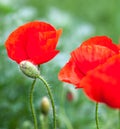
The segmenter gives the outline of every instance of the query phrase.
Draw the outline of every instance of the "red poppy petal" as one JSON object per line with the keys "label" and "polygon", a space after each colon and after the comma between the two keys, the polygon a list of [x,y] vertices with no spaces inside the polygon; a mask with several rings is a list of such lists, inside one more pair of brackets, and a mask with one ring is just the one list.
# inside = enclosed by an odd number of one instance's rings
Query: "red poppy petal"
{"label": "red poppy petal", "polygon": [[[59,38],[62,32],[62,29],[58,29],[60,30],[49,31],[43,32],[39,32],[42,33],[42,39],[44,39],[44,40],[56,38],[57,40]],[[40,38],[41,38],[41,37],[40,36]]]}
{"label": "red poppy petal", "polygon": [[32,21],[34,22],[30,22],[24,25],[25,27],[31,29],[29,30],[34,29],[37,31],[42,32],[52,31],[55,31],[55,28],[51,25],[49,23],[37,21]]}
{"label": "red poppy petal", "polygon": [[47,42],[45,47],[44,45],[44,49],[47,45],[47,47],[50,49],[55,49],[59,38],[62,32],[62,29],[60,29],[56,31],[56,37],[55,38],[51,38],[47,40]]}
{"label": "red poppy petal", "polygon": [[9,57],[14,60],[18,63],[22,60],[26,59],[27,57],[26,50],[25,52],[26,48],[25,45],[25,40],[26,40],[24,36],[26,31],[26,29],[22,26],[20,26],[20,27],[11,33],[5,43],[5,48],[6,46],[7,52]]}
{"label": "red poppy petal", "polygon": [[83,42],[82,45],[98,45],[106,47],[118,53],[119,51],[118,47],[116,47],[118,46],[114,44],[111,39],[106,36],[97,36],[93,37]]}
{"label": "red poppy petal", "polygon": [[49,47],[49,50],[54,50],[56,48],[57,42],[56,38],[52,39],[48,39],[45,46],[43,46],[44,50],[48,50]]}
{"label": "red poppy petal", "polygon": [[[55,49],[57,44],[56,44],[57,43],[59,38],[59,39],[62,33],[62,29],[56,30],[56,38],[55,38],[55,42],[57,42],[51,45],[53,49]],[[48,41],[48,42],[51,42],[53,40],[51,39],[51,41]],[[51,44],[51,43],[48,43]],[[54,40],[54,39],[53,39]]]}
{"label": "red poppy petal", "polygon": [[81,79],[84,75],[81,73],[77,73],[77,69],[75,64],[72,58],[71,58],[69,62],[61,69],[58,76],[59,80],[73,84],[77,87],[81,88],[79,84],[80,84],[80,81]]}
{"label": "red poppy petal", "polygon": [[120,44],[117,44],[117,46],[120,52]]}
{"label": "red poppy petal", "polygon": [[60,37],[62,33],[62,29],[59,29],[57,30],[56,31],[57,34],[56,37],[58,40],[59,38]]}
{"label": "red poppy petal", "polygon": [[40,38],[39,36],[40,40],[45,40],[46,42],[47,39],[51,39],[56,38],[56,31],[49,31],[45,32],[39,32]]}
{"label": "red poppy petal", "polygon": [[81,46],[72,52],[71,55],[72,56],[80,71],[81,71],[85,74],[90,70],[94,68],[100,64],[104,63],[108,58],[116,54],[115,53],[115,52],[110,49],[103,46],[95,45],[83,45]]}
{"label": "red poppy petal", "polygon": [[[20,51],[22,50],[18,47],[16,46],[12,46],[8,48],[7,47],[8,55],[9,57],[14,60],[18,63],[20,63],[22,61],[27,59],[27,57],[25,51]],[[11,50],[12,48],[12,52]]]}
{"label": "red poppy petal", "polygon": [[[58,52],[59,51],[54,50],[57,43],[56,39],[57,35],[58,32],[51,26],[48,24],[42,23],[42,25],[40,24],[38,28],[40,29],[36,31],[36,29],[30,29],[27,34],[28,34],[27,43],[27,49],[26,47],[27,53],[29,58],[33,60],[34,63],[39,62],[45,63],[42,61],[46,61],[45,62],[53,58]],[[42,31],[43,29],[44,31],[44,32]],[[51,42],[49,41],[50,39],[51,41]],[[36,60],[39,59],[38,61]],[[48,25],[48,29],[47,27]]]}
{"label": "red poppy petal", "polygon": [[43,52],[45,51],[42,52],[42,50],[38,57],[37,55],[35,56],[30,58],[30,61],[37,65],[38,64],[42,64],[49,61],[50,60],[56,56],[59,52],[58,50],[54,50],[56,51]]}
{"label": "red poppy petal", "polygon": [[120,55],[115,55],[117,56],[114,56],[109,59],[108,59],[106,63],[89,72],[81,81],[81,86],[85,87],[84,88],[84,90],[88,97],[89,97],[94,100],[98,102],[102,102],[107,104],[109,106],[113,108],[120,108]]}
{"label": "red poppy petal", "polygon": [[[36,64],[37,62],[41,63],[39,62],[43,63],[53,58],[58,52],[59,51],[57,51],[53,49],[53,50],[50,48],[52,45],[52,43],[55,44],[53,43],[55,42],[51,42],[51,46],[49,44],[49,47],[45,40],[40,39],[39,34],[40,33],[35,33],[34,31],[34,33],[30,38],[29,36],[27,43],[28,41],[27,46],[27,48],[26,48],[29,58]],[[38,62],[37,60],[38,58]],[[56,42],[55,43],[56,45]]]}

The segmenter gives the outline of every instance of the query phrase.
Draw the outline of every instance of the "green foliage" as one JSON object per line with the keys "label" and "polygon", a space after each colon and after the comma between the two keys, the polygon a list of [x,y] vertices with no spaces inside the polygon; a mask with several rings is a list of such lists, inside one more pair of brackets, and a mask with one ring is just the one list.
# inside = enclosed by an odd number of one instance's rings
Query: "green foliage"
{"label": "green foliage", "polygon": [[[41,73],[48,81],[50,85],[53,92],[54,97],[57,111],[57,124],[60,129],[96,129],[94,115],[95,104],[87,99],[81,90],[77,90],[72,86],[68,84],[63,83],[58,80],[57,75],[61,67],[65,64],[69,57],[69,53],[75,48],[79,46],[81,42],[89,37],[96,35],[107,35],[113,38],[114,42],[118,43],[119,36],[120,32],[120,27],[119,23],[120,19],[119,8],[120,1],[114,0],[99,0],[101,1],[93,0],[76,0],[72,1],[68,0],[60,1],[56,0],[30,0],[24,1],[12,0],[14,1],[8,0],[1,0],[0,3],[0,113],[0,129],[33,129],[33,123],[29,105],[29,93],[32,80],[24,76],[19,69],[16,63],[8,59],[7,54],[4,47],[4,43],[9,34],[16,28],[26,22],[34,20],[42,20],[47,21],[52,24],[58,28],[63,28],[63,33],[60,40],[57,48],[62,52],[49,62],[41,66]],[[100,105],[99,110],[100,127],[103,129],[113,129],[117,128],[118,120],[118,116],[117,111],[110,109],[104,105]],[[41,98],[47,94],[45,88],[42,83],[38,80],[36,84],[36,88],[34,92],[34,103],[38,118],[39,120],[40,114],[40,104]],[[74,101],[67,101],[66,95],[69,90],[75,95]],[[52,109],[48,119],[49,129],[52,129]],[[40,119],[39,124],[40,126]]]}

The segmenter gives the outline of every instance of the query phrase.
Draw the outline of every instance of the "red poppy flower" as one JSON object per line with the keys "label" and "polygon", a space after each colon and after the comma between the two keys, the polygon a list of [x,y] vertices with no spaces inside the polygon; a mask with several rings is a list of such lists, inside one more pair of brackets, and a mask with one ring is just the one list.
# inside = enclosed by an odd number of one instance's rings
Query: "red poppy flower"
{"label": "red poppy flower", "polygon": [[86,75],[88,71],[93,69],[99,65],[104,63],[109,58],[114,55],[119,53],[119,49],[118,49],[117,45],[113,44],[111,39],[105,36],[97,36],[92,38],[91,38],[84,42],[76,49],[71,53],[71,57],[69,61],[61,70],[58,76],[59,80],[70,83],[74,84],[77,88],[79,88],[81,87],[80,83],[82,78]]}
{"label": "red poppy flower", "polygon": [[[106,63],[109,58],[111,58],[116,55],[119,54],[119,49],[117,45],[113,44],[112,40],[109,38],[105,36],[98,36],[91,38],[84,42],[76,49],[71,53],[71,57],[67,64],[62,68],[58,76],[59,80],[70,83],[74,84],[76,88],[82,88],[86,91],[89,91],[85,88],[87,87],[89,90],[89,85],[85,86],[87,81],[83,81],[84,78],[87,78],[87,74],[91,71],[95,69],[105,63]],[[95,79],[91,80],[94,82],[95,80],[95,84],[93,86],[93,90],[96,84],[97,86],[97,82]],[[107,86],[104,85],[105,89]],[[93,77],[89,78],[92,79],[92,78]],[[111,97],[113,95],[112,93]],[[92,98],[93,99],[95,100],[96,99]],[[102,101],[101,101],[99,102],[104,102]],[[89,94],[88,96],[90,96]]]}
{"label": "red poppy flower", "polygon": [[18,63],[19,63],[24,60],[27,60],[32,62],[37,65],[37,64],[41,64],[46,62],[50,60],[57,55],[59,51],[54,49],[56,48],[56,45],[57,43],[62,31],[61,29],[57,30],[51,25],[47,23],[38,21],[32,21],[34,22],[30,22],[19,27],[14,31],[10,34],[6,42],[5,41],[5,46],[7,50],[8,56],[12,59]]}

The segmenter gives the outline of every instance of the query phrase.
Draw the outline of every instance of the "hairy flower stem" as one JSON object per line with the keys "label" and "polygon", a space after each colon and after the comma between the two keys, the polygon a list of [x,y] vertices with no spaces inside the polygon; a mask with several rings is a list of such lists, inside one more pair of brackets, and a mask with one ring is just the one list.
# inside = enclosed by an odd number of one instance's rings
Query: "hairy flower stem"
{"label": "hairy flower stem", "polygon": [[34,129],[38,129],[38,127],[36,115],[33,103],[33,93],[36,80],[35,78],[34,80],[31,87],[30,92],[30,106],[33,118],[34,122]]}
{"label": "hairy flower stem", "polygon": [[96,125],[97,129],[99,129],[99,125],[98,116],[98,103],[96,103],[95,111],[95,115]]}
{"label": "hairy flower stem", "polygon": [[52,93],[48,84],[44,78],[40,76],[38,78],[43,82],[46,87],[47,91],[51,101],[53,112],[53,122],[54,128],[52,129],[56,129],[56,114],[54,102],[52,95]]}

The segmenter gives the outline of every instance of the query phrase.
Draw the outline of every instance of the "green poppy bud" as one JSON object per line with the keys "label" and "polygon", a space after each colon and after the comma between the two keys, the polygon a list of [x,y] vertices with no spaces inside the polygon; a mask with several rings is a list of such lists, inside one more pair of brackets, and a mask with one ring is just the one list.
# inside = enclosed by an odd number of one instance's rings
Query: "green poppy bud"
{"label": "green poppy bud", "polygon": [[41,111],[44,115],[47,115],[50,109],[50,103],[48,98],[47,97],[43,97],[41,103],[40,107]]}
{"label": "green poppy bud", "polygon": [[20,65],[20,70],[27,76],[33,78],[37,78],[40,74],[40,70],[39,72],[38,67],[29,61],[25,61],[27,60],[20,62],[19,67]]}

